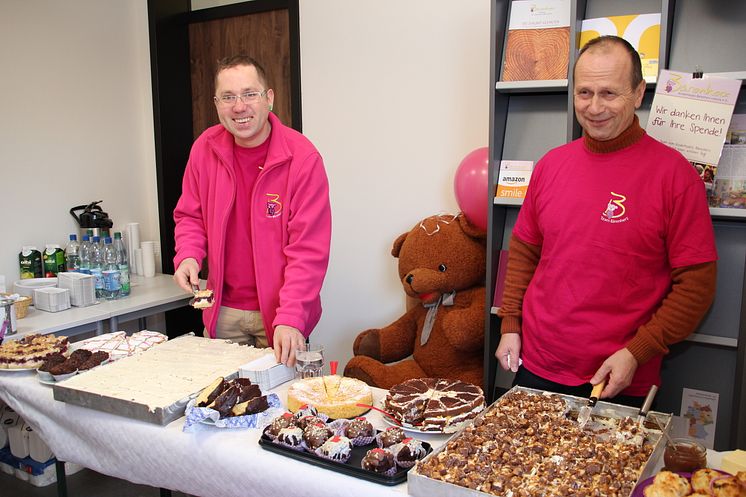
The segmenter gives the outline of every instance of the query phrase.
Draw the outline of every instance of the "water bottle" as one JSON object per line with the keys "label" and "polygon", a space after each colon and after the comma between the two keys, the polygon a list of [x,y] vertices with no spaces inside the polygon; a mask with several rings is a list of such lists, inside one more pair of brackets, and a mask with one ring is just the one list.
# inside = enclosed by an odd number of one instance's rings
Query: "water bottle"
{"label": "water bottle", "polygon": [[65,253],[66,269],[69,272],[79,272],[80,268],[80,245],[77,240],[77,234],[69,234],[69,242],[65,249]]}
{"label": "water bottle", "polygon": [[97,298],[103,298],[103,294],[104,286],[102,270],[103,254],[100,248],[100,240],[99,236],[94,236],[90,249],[90,273],[95,279],[95,290]]}
{"label": "water bottle", "polygon": [[108,300],[112,300],[119,297],[121,287],[120,276],[120,270],[118,264],[118,258],[116,249],[110,237],[105,237],[104,262],[102,270],[103,280],[103,297]]}
{"label": "water bottle", "polygon": [[130,295],[130,276],[127,253],[124,242],[123,243],[121,232],[115,232],[115,237],[114,244],[117,254],[117,262],[120,272],[120,279],[121,287],[119,295],[120,297],[124,297]]}
{"label": "water bottle", "polygon": [[90,267],[90,258],[91,244],[90,239],[88,234],[84,234],[82,238],[82,242],[80,243],[79,254],[79,258],[80,262],[79,267],[79,272],[86,274],[91,274]]}

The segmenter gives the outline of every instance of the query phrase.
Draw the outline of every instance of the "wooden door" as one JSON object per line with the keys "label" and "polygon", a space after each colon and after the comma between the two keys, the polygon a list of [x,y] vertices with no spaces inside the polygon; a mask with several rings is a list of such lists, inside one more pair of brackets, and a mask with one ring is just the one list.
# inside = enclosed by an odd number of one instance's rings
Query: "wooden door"
{"label": "wooden door", "polygon": [[189,26],[189,40],[192,94],[192,121],[194,138],[198,137],[204,129],[219,122],[213,101],[214,91],[214,75],[218,60],[227,56],[242,54],[251,56],[263,66],[267,74],[268,84],[274,91],[275,97],[273,111],[286,125],[292,126],[291,90],[291,68],[289,14],[287,9],[282,9],[192,23]]}
{"label": "wooden door", "polygon": [[[162,264],[165,273],[174,273],[173,258],[175,254],[173,210],[181,194],[182,178],[193,141],[202,130],[218,122],[212,98],[214,91],[213,75],[217,59],[243,51],[254,57],[264,66],[275,94],[274,112],[286,124],[301,132],[299,9],[298,0],[255,0],[191,12],[191,0],[147,0],[149,18],[156,160]],[[166,312],[167,330],[171,337],[191,331],[201,335],[202,327],[200,313],[188,307]]]}

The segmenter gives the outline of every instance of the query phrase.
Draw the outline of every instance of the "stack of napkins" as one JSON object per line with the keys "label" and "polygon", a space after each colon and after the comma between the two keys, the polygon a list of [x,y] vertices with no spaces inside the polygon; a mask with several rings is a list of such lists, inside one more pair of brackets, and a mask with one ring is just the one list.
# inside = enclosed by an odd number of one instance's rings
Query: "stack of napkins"
{"label": "stack of napkins", "polygon": [[35,308],[41,310],[49,312],[56,312],[70,308],[70,292],[68,289],[53,287],[48,287],[34,290],[34,295],[33,300]]}
{"label": "stack of napkins", "polygon": [[281,384],[291,380],[295,377],[295,370],[277,362],[273,353],[271,353],[243,365],[239,369],[239,377],[250,379],[254,383],[258,385],[265,392]]}
{"label": "stack of napkins", "polygon": [[72,306],[82,307],[91,305],[96,303],[95,286],[95,278],[91,275],[74,272],[62,272],[58,274],[58,287],[70,290],[70,302]]}

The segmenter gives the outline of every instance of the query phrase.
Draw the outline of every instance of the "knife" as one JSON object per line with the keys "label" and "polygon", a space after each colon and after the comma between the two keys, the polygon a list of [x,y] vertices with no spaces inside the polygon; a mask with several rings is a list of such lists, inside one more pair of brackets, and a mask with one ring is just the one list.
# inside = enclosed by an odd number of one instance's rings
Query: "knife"
{"label": "knife", "polygon": [[590,418],[593,407],[594,407],[599,399],[601,393],[606,385],[606,378],[599,383],[593,387],[590,397],[586,405],[581,408],[577,419],[579,425],[581,429],[585,427]]}
{"label": "knife", "polygon": [[647,414],[651,407],[654,398],[659,388],[655,385],[652,385],[638,414],[637,421],[638,425],[642,426],[647,416]]}

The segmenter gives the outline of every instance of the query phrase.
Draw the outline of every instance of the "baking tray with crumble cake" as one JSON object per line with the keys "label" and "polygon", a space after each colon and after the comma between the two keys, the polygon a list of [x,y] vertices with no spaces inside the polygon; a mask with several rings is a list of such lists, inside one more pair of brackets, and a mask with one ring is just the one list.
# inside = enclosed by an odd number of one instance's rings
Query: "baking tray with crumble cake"
{"label": "baking tray with crumble cake", "polygon": [[665,446],[663,432],[669,429],[673,415],[650,411],[642,425],[636,421],[639,409],[600,401],[596,404],[590,421],[583,429],[578,425],[577,416],[581,407],[587,405],[588,399],[520,387],[514,387],[477,416],[473,423],[459,431],[448,442],[431,453],[416,465],[407,475],[409,494],[418,497],[510,495],[537,496],[592,495],[593,490],[609,496],[630,497],[639,483],[652,474]]}

